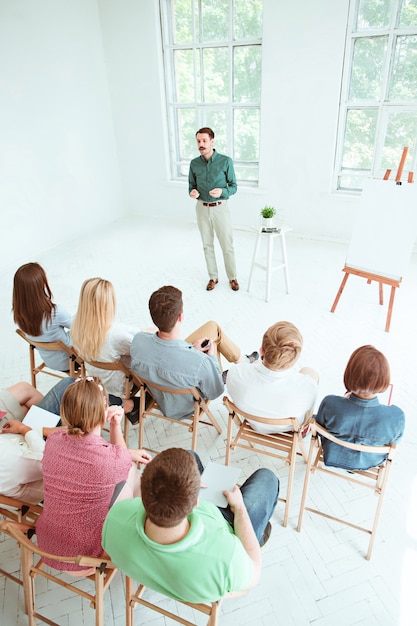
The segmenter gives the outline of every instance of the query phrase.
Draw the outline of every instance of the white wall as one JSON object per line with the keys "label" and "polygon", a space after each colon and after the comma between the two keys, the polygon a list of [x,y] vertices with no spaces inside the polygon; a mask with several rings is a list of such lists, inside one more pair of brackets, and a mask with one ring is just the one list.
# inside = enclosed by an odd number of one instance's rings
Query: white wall
{"label": "white wall", "polygon": [[[349,0],[318,0],[314,2],[290,3],[286,0],[264,0],[262,123],[260,175],[260,188],[254,189],[241,187],[231,202],[235,227],[257,224],[259,210],[267,202],[283,208],[286,221],[301,235],[349,240],[357,197],[332,193],[331,189],[340,86]],[[194,202],[189,198],[187,184],[169,183],[164,90],[160,42],[158,0],[139,2],[135,0],[98,0],[102,22],[105,53],[109,69],[109,80],[124,190],[125,207],[129,212],[175,214],[180,219],[194,219]]]}
{"label": "white wall", "polygon": [[0,207],[2,231],[2,253],[0,262],[3,267],[29,260],[36,260],[37,253],[104,222],[114,219],[122,213],[118,165],[96,0],[1,0],[0,7]]}

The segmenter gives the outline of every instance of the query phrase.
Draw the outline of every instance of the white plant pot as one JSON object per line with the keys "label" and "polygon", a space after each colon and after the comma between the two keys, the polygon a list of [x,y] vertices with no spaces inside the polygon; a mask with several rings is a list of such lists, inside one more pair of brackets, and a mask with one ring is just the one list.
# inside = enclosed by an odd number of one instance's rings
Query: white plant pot
{"label": "white plant pot", "polygon": [[262,217],[262,227],[267,228],[272,228],[274,223],[274,219],[273,217],[269,218]]}

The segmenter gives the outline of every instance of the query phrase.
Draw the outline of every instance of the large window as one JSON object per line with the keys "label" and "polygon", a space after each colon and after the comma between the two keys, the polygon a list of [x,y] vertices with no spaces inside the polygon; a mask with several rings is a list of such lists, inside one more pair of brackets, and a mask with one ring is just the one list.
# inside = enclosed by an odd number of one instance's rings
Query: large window
{"label": "large window", "polygon": [[364,178],[371,177],[382,178],[388,168],[396,173],[404,147],[409,148],[404,170],[404,179],[409,171],[415,172],[417,136],[417,0],[351,0],[351,12],[347,38],[344,81],[342,91],[339,130],[339,138],[336,160],[336,188],[343,190],[362,190]]}
{"label": "large window", "polygon": [[178,179],[188,176],[189,161],[197,155],[195,133],[200,127],[209,126],[215,131],[215,148],[233,158],[238,181],[255,184],[258,180],[261,88],[261,62],[262,0],[160,0],[163,48],[164,56],[172,177]]}

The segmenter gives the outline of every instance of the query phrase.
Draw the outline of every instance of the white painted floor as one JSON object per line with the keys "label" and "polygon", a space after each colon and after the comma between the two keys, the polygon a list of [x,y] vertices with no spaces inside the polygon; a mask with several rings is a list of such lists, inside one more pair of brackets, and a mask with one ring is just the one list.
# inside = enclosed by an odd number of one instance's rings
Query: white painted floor
{"label": "white painted floor", "polygon": [[[235,243],[241,289],[237,294],[230,290],[221,261],[219,265],[219,284],[212,293],[204,291],[207,279],[198,231],[194,224],[163,223],[153,218],[135,218],[114,223],[111,227],[97,227],[97,231],[25,261],[36,260],[46,268],[56,301],[75,313],[80,286],[85,278],[99,275],[114,282],[118,300],[118,317],[122,321],[144,327],[151,324],[146,303],[152,291],[167,283],[183,289],[185,306],[184,336],[209,319],[216,319],[247,354],[259,347],[263,331],[272,323],[284,318],[297,324],[306,340],[301,364],[312,366],[320,372],[320,398],[329,393],[343,393],[343,370],[352,350],[368,342],[382,350],[390,360],[394,387],[393,402],[404,409],[408,424],[394,464],[371,562],[364,559],[368,539],[364,534],[306,513],[301,534],[295,530],[304,475],[303,461],[297,462],[292,508],[287,529],[282,526],[283,503],[279,503],[272,520],[273,533],[263,552],[263,570],[261,582],[247,597],[223,602],[220,625],[293,626],[351,626],[410,626],[416,623],[414,597],[417,566],[417,443],[417,371],[415,355],[417,344],[417,259],[414,255],[396,297],[390,333],[384,333],[386,306],[378,306],[378,287],[351,276],[334,315],[329,311],[339,286],[347,247],[340,244],[300,239],[290,232],[287,237],[290,281],[290,292],[287,296],[282,269],[273,274],[271,301],[265,302],[265,272],[256,268],[250,294],[246,290],[256,233],[236,230]],[[0,275],[1,300],[0,313],[0,371],[2,388],[29,377],[28,349],[16,334],[10,310],[14,266]],[[94,624],[94,613],[87,603],[41,583],[38,605],[61,626]],[[319,476],[310,492],[326,499],[335,510],[355,513],[359,521],[368,519],[368,502],[357,488],[329,488]],[[21,588],[0,576],[0,620],[3,626],[26,625]],[[200,429],[198,449],[203,461],[224,461],[226,426],[226,414],[220,398],[211,405],[225,429],[220,437],[204,426]],[[145,426],[149,441],[160,449],[172,445],[189,446],[189,436],[184,428],[150,423]],[[233,454],[232,462],[242,467],[244,477],[263,464],[277,472],[285,489],[287,471],[283,464],[242,450]],[[106,597],[106,626],[125,624],[123,580],[119,574]],[[0,537],[0,565],[18,569],[17,551],[11,539]],[[135,623],[158,626],[169,622],[148,610],[138,609]],[[48,376],[39,377],[39,388],[44,392],[55,382]],[[136,429],[131,430],[131,446],[135,445]],[[206,623],[199,616],[197,624]]]}

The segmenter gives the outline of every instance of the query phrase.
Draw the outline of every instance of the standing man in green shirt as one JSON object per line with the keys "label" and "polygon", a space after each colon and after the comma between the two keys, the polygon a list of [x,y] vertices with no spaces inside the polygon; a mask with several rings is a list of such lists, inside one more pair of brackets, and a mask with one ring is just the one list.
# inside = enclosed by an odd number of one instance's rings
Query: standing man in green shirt
{"label": "standing man in green shirt", "polygon": [[218,272],[214,246],[214,234],[215,232],[222,249],[225,267],[232,291],[239,291],[239,284],[237,280],[235,256],[233,242],[232,227],[227,199],[237,192],[236,178],[232,159],[217,152],[214,148],[214,131],[210,128],[204,127],[196,132],[197,147],[201,155],[191,161],[189,172],[189,196],[197,200],[196,210],[197,222],[201,235],[209,278],[206,289],[209,291],[213,290],[218,282]]}

